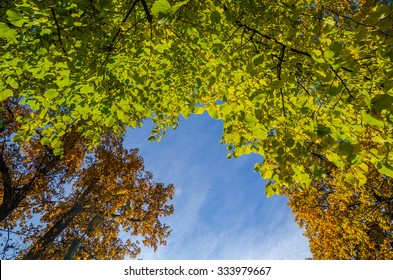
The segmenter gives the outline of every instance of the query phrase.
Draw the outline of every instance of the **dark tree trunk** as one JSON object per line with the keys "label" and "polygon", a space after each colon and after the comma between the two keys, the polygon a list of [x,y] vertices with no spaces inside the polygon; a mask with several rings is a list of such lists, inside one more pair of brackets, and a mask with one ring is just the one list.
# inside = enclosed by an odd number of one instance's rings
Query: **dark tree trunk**
{"label": "dark tree trunk", "polygon": [[82,212],[86,203],[86,198],[94,187],[95,183],[94,180],[83,192],[74,204],[71,209],[70,209],[60,217],[57,221],[31,248],[27,254],[22,258],[25,260],[30,260],[45,259],[45,254],[48,245],[52,244],[55,240],[62,232],[65,229],[70,225],[75,217],[81,212]]}
{"label": "dark tree trunk", "polygon": [[48,245],[50,245],[59,235],[62,231],[68,227],[75,217],[78,214],[83,211],[83,206],[77,202],[72,208],[65,213],[40,239],[30,250],[23,258],[24,260],[28,260],[45,259],[44,254]]}

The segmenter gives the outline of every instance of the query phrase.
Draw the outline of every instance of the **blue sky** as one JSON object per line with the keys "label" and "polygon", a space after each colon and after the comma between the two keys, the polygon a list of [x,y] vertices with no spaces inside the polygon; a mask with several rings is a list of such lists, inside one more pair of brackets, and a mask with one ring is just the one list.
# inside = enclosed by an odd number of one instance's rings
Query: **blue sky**
{"label": "blue sky", "polygon": [[146,170],[153,172],[155,182],[173,183],[176,189],[175,196],[172,202],[175,208],[175,213],[164,221],[173,229],[167,245],[159,247],[156,253],[144,247],[139,258],[149,259],[303,259],[310,256],[307,239],[302,235],[302,231],[296,224],[288,206],[286,198],[277,196],[266,200],[264,189],[265,181],[254,171],[254,164],[263,160],[260,156],[250,155],[228,160],[226,146],[219,144],[222,133],[222,122],[212,119],[206,114],[191,117],[187,120],[182,119],[178,128],[167,132],[160,142],[148,142],[147,140],[153,127],[151,121],[146,121],[142,128],[131,130],[126,133],[125,148],[139,148],[140,154],[144,159]]}

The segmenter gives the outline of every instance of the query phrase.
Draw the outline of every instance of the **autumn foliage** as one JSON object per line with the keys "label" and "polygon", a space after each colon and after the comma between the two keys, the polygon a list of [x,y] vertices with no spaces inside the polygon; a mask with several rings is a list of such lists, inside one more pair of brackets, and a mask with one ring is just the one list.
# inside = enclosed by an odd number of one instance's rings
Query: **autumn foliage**
{"label": "autumn foliage", "polygon": [[[140,253],[140,242],[155,249],[159,245],[164,243],[170,232],[169,227],[161,222],[161,218],[173,214],[173,207],[166,203],[173,197],[174,189],[172,185],[165,186],[161,183],[155,183],[151,173],[144,170],[144,164],[136,149],[128,150],[123,148],[123,138],[115,136],[103,136],[101,144],[92,150],[87,150],[78,133],[73,131],[64,135],[64,157],[55,156],[51,147],[41,144],[40,134],[20,146],[11,142],[9,137],[18,127],[17,117],[30,112],[9,100],[3,103],[2,118],[3,122],[0,160],[1,188],[1,229],[16,230],[24,237],[25,244],[33,244],[27,248],[18,248],[14,257],[28,259],[63,259],[73,240],[77,239],[81,240],[81,249],[73,256],[78,259],[122,259],[126,256],[135,257]],[[95,214],[100,214],[104,219],[103,224],[91,235],[85,235],[84,231]],[[31,223],[31,219],[40,218],[40,223]]]}
{"label": "autumn foliage", "polygon": [[314,259],[393,259],[393,182],[392,178],[380,175],[372,165],[364,166],[367,170],[367,182],[361,186],[350,184],[342,185],[341,179],[336,167],[329,165],[324,179],[315,180],[307,190],[286,189],[283,194],[289,198],[289,205],[296,216],[296,221],[305,231],[305,236],[309,239],[311,252]]}
{"label": "autumn foliage", "polygon": [[15,226],[14,218],[9,218],[10,215],[23,219],[31,217],[32,213],[37,213],[50,204],[53,199],[62,195],[62,190],[57,186],[69,182],[83,165],[83,158],[86,151],[77,132],[72,130],[68,133],[63,135],[65,152],[64,157],[54,156],[52,148],[46,145],[42,145],[40,141],[41,137],[39,132],[22,146],[11,142],[11,137],[19,127],[18,119],[30,113],[28,109],[10,100],[1,104],[2,109],[1,113],[2,121],[2,125],[0,134],[1,140],[1,146],[0,161],[2,200],[0,207],[0,222],[3,222],[8,217],[7,224]]}

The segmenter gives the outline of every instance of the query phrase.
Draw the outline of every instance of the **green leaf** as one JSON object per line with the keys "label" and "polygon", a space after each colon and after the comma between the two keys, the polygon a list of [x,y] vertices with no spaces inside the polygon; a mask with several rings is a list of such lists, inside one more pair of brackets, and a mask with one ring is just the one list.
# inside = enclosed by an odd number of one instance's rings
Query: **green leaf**
{"label": "green leaf", "polygon": [[265,188],[266,196],[268,198],[269,198],[273,196],[274,196],[275,193],[271,186]]}
{"label": "green leaf", "polygon": [[187,3],[191,0],[184,0],[186,1],[182,1],[175,4],[171,7],[171,11],[172,13],[176,12],[179,8],[187,4],[189,4]]}
{"label": "green leaf", "polygon": [[24,142],[24,138],[23,137],[19,135],[15,135],[12,139],[13,142],[18,143],[22,143]]}
{"label": "green leaf", "polygon": [[214,23],[219,23],[221,20],[221,14],[217,11],[213,11],[210,16],[210,20]]}
{"label": "green leaf", "polygon": [[202,107],[196,107],[194,111],[195,114],[203,114],[205,112],[206,108]]}
{"label": "green leaf", "polygon": [[292,148],[295,143],[294,139],[292,138],[288,138],[290,139],[287,139],[285,144],[286,146],[287,147]]}
{"label": "green leaf", "polygon": [[376,95],[371,101],[372,108],[378,111],[385,109],[391,111],[392,113],[393,109],[393,96],[392,96],[388,94],[378,94],[380,95]]}
{"label": "green leaf", "polygon": [[323,78],[326,78],[326,73],[322,71],[318,70],[314,70],[316,71],[314,72]]}
{"label": "green leaf", "polygon": [[169,23],[174,19],[176,11],[183,6],[187,4],[188,4],[189,0],[182,1],[177,3],[172,6],[171,5],[167,0],[157,0],[153,5],[151,9],[151,11],[152,15],[158,18],[160,23],[168,24]]}
{"label": "green leaf", "polygon": [[260,163],[256,163],[254,166],[254,171],[256,172],[260,171],[262,165]]}
{"label": "green leaf", "polygon": [[115,124],[116,120],[112,117],[108,117],[105,121],[105,125],[108,127],[111,127]]}
{"label": "green leaf", "polygon": [[161,13],[165,13],[168,12],[171,7],[170,3],[166,0],[156,0],[152,6],[151,11],[151,12],[155,17],[159,17],[160,12]]}
{"label": "green leaf", "polygon": [[68,79],[65,79],[61,80],[57,80],[55,81],[56,85],[60,88],[62,88],[66,86],[70,85],[70,81]]}
{"label": "green leaf", "polygon": [[274,89],[278,89],[283,87],[284,82],[281,80],[274,80],[271,85],[271,88]]}
{"label": "green leaf", "polygon": [[95,134],[93,130],[87,130],[84,134],[84,136],[88,139],[92,139],[93,138]]}
{"label": "green leaf", "polygon": [[7,24],[3,22],[0,22],[0,38],[3,38],[10,41],[16,38],[17,34],[16,30],[9,28]]}
{"label": "green leaf", "polygon": [[52,141],[51,146],[53,148],[58,148],[62,147],[62,143],[59,138],[56,138]]}
{"label": "green leaf", "polygon": [[57,97],[59,94],[59,92],[55,89],[51,89],[47,90],[44,94],[45,97],[49,99],[53,99]]}
{"label": "green leaf", "polygon": [[208,112],[211,117],[211,118],[215,119],[219,119],[220,118],[220,114],[218,110],[214,108],[210,108],[208,111]]}
{"label": "green leaf", "polygon": [[343,169],[345,167],[345,163],[341,160],[340,156],[334,153],[329,150],[326,153],[326,158],[333,163],[338,167],[341,169]]}
{"label": "green leaf", "polygon": [[353,147],[351,143],[347,142],[341,142],[339,145],[339,153],[342,155],[347,155],[347,156],[351,154],[352,154],[353,150]]}
{"label": "green leaf", "polygon": [[43,137],[40,141],[42,145],[50,145],[51,144],[51,140],[49,138],[45,137]]}
{"label": "green leaf", "polygon": [[62,148],[55,148],[53,151],[54,155],[57,156],[62,155],[64,151]]}
{"label": "green leaf", "polygon": [[337,42],[333,42],[330,46],[330,48],[336,55],[336,53],[340,53],[342,51],[343,47],[342,43]]}
{"label": "green leaf", "polygon": [[255,126],[253,130],[253,133],[254,137],[261,139],[266,139],[267,137],[267,131],[258,126]]}
{"label": "green leaf", "polygon": [[62,119],[62,121],[66,124],[70,124],[74,121],[73,120],[70,116],[66,115],[63,115],[61,119]]}
{"label": "green leaf", "polygon": [[56,126],[55,127],[57,131],[62,131],[66,130],[67,127],[66,126],[64,123],[58,123],[54,125]]}
{"label": "green leaf", "polygon": [[330,87],[325,91],[329,94],[333,96],[335,96],[342,92],[343,88],[343,86],[341,85],[337,86],[338,87],[334,86]]}
{"label": "green leaf", "polygon": [[84,85],[80,90],[81,93],[83,94],[90,93],[94,91],[94,87],[93,87],[89,85]]}
{"label": "green leaf", "polygon": [[245,121],[249,127],[254,127],[257,121],[257,119],[254,115],[250,114],[247,114],[245,118]]}
{"label": "green leaf", "polygon": [[365,185],[367,182],[367,176],[364,174],[359,172],[359,173],[356,174],[356,178],[358,181],[359,186]]}
{"label": "green leaf", "polygon": [[220,114],[222,115],[226,115],[230,113],[231,111],[231,106],[228,104],[222,104],[220,107]]}
{"label": "green leaf", "polygon": [[41,104],[36,100],[32,99],[34,100],[27,100],[25,103],[30,106],[31,109],[35,111],[39,110],[41,106]]}
{"label": "green leaf", "polygon": [[263,63],[264,61],[265,60],[263,55],[257,55],[253,57],[252,60],[255,65],[259,65]]}
{"label": "green leaf", "polygon": [[371,99],[369,94],[368,93],[364,93],[364,100],[368,108],[371,109]]}
{"label": "green leaf", "polygon": [[14,26],[18,27],[22,27],[25,22],[26,22],[23,17],[16,9],[12,8],[13,9],[10,9],[6,12],[8,19]]}
{"label": "green leaf", "polygon": [[367,173],[369,169],[367,164],[366,163],[362,163],[358,165],[358,169],[359,168],[365,173]]}
{"label": "green leaf", "polygon": [[273,172],[270,168],[263,165],[262,164],[261,176],[266,179],[271,179],[273,176]]}
{"label": "green leaf", "polygon": [[322,124],[317,124],[317,128],[316,131],[318,136],[322,137],[330,134],[331,133],[331,129]]}
{"label": "green leaf", "polygon": [[12,90],[8,89],[4,89],[1,93],[0,91],[0,101],[4,101],[5,100],[9,97],[12,97],[13,95],[13,94]]}
{"label": "green leaf", "polygon": [[328,16],[325,20],[325,23],[331,26],[335,26],[336,23],[335,22],[333,18],[329,17]]}
{"label": "green leaf", "polygon": [[144,112],[145,111],[145,107],[144,107],[140,104],[136,102],[132,102],[131,104],[132,104],[136,111],[140,112]]}
{"label": "green leaf", "polygon": [[329,59],[333,58],[335,54],[334,52],[330,50],[326,50],[324,53],[324,56]]}
{"label": "green leaf", "polygon": [[364,112],[362,112],[363,122],[365,124],[369,124],[373,126],[379,127],[383,127],[384,126],[384,122],[380,120],[376,119],[373,117]]}
{"label": "green leaf", "polygon": [[393,166],[392,166],[387,163],[380,163],[380,161],[377,165],[377,168],[380,173],[389,177],[393,178]]}
{"label": "green leaf", "polygon": [[94,114],[92,118],[93,122],[97,122],[96,123],[100,121],[101,121],[102,118],[101,115],[95,114],[95,116]]}
{"label": "green leaf", "polygon": [[40,33],[41,36],[48,34],[51,34],[52,33],[51,29],[45,28],[41,30]]}

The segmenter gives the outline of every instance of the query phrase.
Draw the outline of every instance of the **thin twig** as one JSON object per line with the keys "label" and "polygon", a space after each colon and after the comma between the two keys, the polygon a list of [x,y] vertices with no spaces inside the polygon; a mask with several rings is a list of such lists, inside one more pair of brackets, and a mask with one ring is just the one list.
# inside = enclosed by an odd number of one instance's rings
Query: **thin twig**
{"label": "thin twig", "polygon": [[[320,5],[322,8],[323,9],[334,14],[338,17],[342,17],[354,22],[355,23],[358,25],[366,27],[374,28],[374,29],[383,34],[387,37],[392,35],[381,30],[374,25],[365,24],[357,21],[358,20],[355,20],[349,16],[342,15],[337,12],[325,7],[322,5]],[[379,23],[378,21],[377,25]]]}
{"label": "thin twig", "polygon": [[[137,4],[140,0],[135,0],[132,5],[123,19],[121,23],[122,24],[126,22],[131,13],[134,9]],[[115,42],[121,31],[121,27],[119,27],[116,34],[115,35],[112,40],[110,46],[113,47],[113,45]]]}
{"label": "thin twig", "polygon": [[[241,27],[248,31],[252,31],[253,33],[257,34],[266,39],[271,40],[280,45],[283,47],[287,47],[287,45],[268,35],[264,34],[263,34],[257,30],[244,24],[239,21],[235,21],[236,24]],[[288,49],[293,52],[304,55],[308,57],[310,57],[312,56],[308,53],[304,51],[299,50],[292,47],[289,47]]]}
{"label": "thin twig", "polygon": [[57,30],[57,32],[60,44],[64,54],[67,54],[67,52],[65,51],[61,36],[60,29],[55,13],[55,11],[53,7],[51,7],[51,12],[55,22]]}
{"label": "thin twig", "polygon": [[35,236],[35,234],[26,234],[19,232],[12,231],[8,229],[6,229],[0,228],[0,232],[1,231],[12,233],[19,235],[26,236],[28,237]]}
{"label": "thin twig", "polygon": [[352,95],[349,89],[344,81],[335,69],[331,66],[330,69],[334,72],[336,76],[341,82],[345,88],[349,95],[352,99],[355,99]]}
{"label": "thin twig", "polygon": [[187,43],[183,38],[179,35],[168,25],[169,26],[166,26],[174,35],[184,43],[185,43],[188,48],[190,48],[194,56],[196,56],[195,54],[195,50],[188,44]]}

